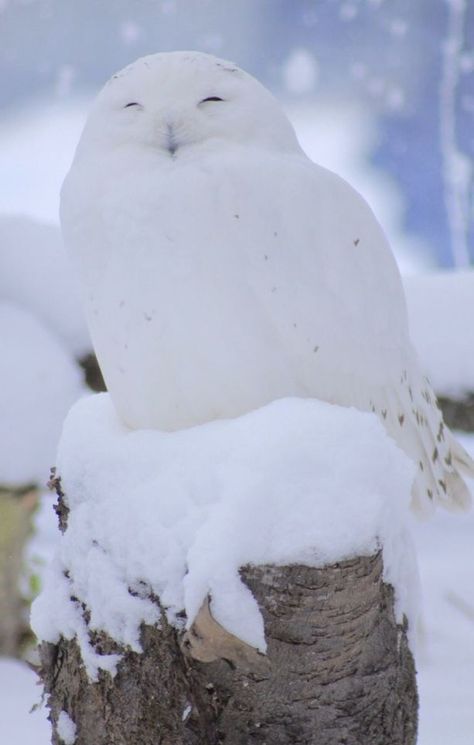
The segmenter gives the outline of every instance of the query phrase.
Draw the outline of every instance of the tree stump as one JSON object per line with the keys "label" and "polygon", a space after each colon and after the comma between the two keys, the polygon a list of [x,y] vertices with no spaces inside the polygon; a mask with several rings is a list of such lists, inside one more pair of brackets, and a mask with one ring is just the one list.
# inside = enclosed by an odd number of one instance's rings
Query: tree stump
{"label": "tree stump", "polygon": [[122,652],[115,678],[101,670],[97,683],[88,680],[76,641],[61,638],[57,645],[41,644],[41,675],[48,697],[54,745],[63,743],[57,731],[61,712],[66,712],[76,725],[76,745],[324,745],[415,745],[417,724],[417,697],[414,662],[407,641],[407,624],[397,625],[394,614],[392,588],[383,582],[383,560],[381,552],[320,568],[304,566],[246,566],[240,574],[258,602],[263,616],[268,649],[265,657],[223,630],[211,617],[206,603],[190,631],[184,634],[169,625],[163,612],[158,627],[142,627],[142,654],[120,648],[103,634],[92,633],[91,639],[99,653]]}
{"label": "tree stump", "polygon": [[38,500],[38,492],[35,486],[29,484],[22,487],[0,487],[0,650],[0,654],[7,656],[19,656],[24,642],[31,637],[27,621],[27,602],[20,590],[20,580],[24,567],[23,551],[32,530],[32,515]]}
{"label": "tree stump", "polygon": [[96,357],[94,353],[90,352],[77,361],[83,370],[85,382],[88,387],[92,390],[98,392],[106,391],[106,385]]}
{"label": "tree stump", "polygon": [[449,428],[460,430],[466,432],[474,432],[474,393],[468,393],[461,399],[456,399],[446,396],[438,396],[438,403],[443,414],[444,419]]}

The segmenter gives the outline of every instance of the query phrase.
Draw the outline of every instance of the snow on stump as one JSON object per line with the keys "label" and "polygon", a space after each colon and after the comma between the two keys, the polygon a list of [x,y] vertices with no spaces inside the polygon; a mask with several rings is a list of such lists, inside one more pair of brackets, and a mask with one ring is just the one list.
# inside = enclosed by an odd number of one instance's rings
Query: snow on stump
{"label": "snow on stump", "polygon": [[41,642],[41,675],[48,697],[55,744],[97,745],[214,744],[409,745],[416,742],[417,700],[414,663],[409,644],[414,627],[417,572],[406,522],[413,469],[375,416],[310,400],[284,399],[234,420],[214,422],[180,432],[130,431],[118,421],[107,393],[79,401],[66,420],[58,461],[61,524],[64,531],[43,591],[32,607],[32,625]]}

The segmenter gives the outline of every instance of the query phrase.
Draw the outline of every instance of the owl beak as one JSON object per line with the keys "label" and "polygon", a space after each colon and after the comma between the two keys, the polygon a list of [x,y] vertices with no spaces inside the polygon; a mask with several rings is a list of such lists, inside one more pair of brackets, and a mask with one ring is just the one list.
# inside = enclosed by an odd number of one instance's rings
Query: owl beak
{"label": "owl beak", "polygon": [[168,123],[166,130],[166,148],[170,154],[172,158],[175,158],[179,145],[177,141],[175,131],[173,125]]}

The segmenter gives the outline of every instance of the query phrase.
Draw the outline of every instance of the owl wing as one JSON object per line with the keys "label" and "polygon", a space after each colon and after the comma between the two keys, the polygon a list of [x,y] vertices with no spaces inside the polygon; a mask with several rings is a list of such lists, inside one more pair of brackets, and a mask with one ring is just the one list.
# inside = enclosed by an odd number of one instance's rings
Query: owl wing
{"label": "owl wing", "polygon": [[[328,226],[328,233],[339,238],[331,244],[330,258],[337,270],[334,293],[338,290],[337,282],[343,281],[344,295],[338,298],[338,309],[346,303],[349,310],[343,324],[346,337],[343,344],[348,350],[353,339],[357,345],[351,350],[350,361],[354,384],[351,388],[346,381],[338,385],[340,362],[326,377],[332,381],[334,395],[328,396],[333,402],[373,411],[380,417],[388,432],[418,467],[413,489],[413,507],[417,512],[426,513],[437,503],[449,509],[467,509],[472,499],[461,473],[474,479],[474,461],[456,440],[445,424],[429,380],[421,374],[417,357],[410,343],[405,297],[400,276],[384,234],[367,204],[350,186],[334,175],[317,168],[312,177],[327,185],[326,192],[331,204],[345,204],[345,219]],[[323,210],[314,207],[312,218],[322,225],[331,211],[319,195]],[[380,371],[380,380],[370,380],[371,370]],[[350,235],[358,237],[351,242]],[[331,317],[336,317],[333,307]]]}
{"label": "owl wing", "polygon": [[426,515],[438,504],[449,510],[465,510],[471,505],[471,496],[462,474],[474,479],[474,461],[455,438],[444,422],[429,380],[415,367],[411,370],[402,370],[397,384],[387,389],[369,401],[370,409],[378,415],[389,433],[410,458],[417,463],[417,472],[412,491],[413,507],[418,514]]}

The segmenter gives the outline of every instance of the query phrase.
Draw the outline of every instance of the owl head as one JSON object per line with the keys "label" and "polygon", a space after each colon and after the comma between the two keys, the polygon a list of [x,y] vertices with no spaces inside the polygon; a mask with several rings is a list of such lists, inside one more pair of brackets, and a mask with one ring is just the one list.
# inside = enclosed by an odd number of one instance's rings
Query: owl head
{"label": "owl head", "polygon": [[175,160],[206,148],[253,147],[287,151],[300,150],[292,126],[273,95],[255,79],[231,63],[203,53],[195,52],[172,52],[151,55],[139,59],[111,78],[97,97],[84,131],[79,148],[83,149],[100,147],[115,151],[119,148],[150,148],[160,157]]}

